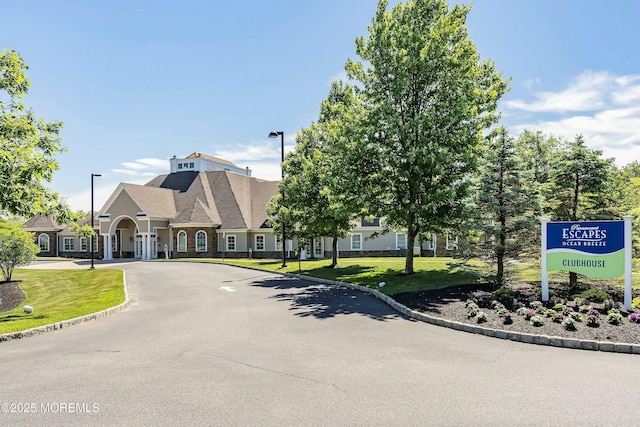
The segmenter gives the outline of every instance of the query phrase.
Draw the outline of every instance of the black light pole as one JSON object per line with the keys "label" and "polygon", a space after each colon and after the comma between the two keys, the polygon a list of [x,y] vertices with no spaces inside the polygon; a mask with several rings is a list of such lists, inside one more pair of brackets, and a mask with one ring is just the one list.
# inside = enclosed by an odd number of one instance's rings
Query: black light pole
{"label": "black light pole", "polygon": [[[281,175],[284,180],[284,173],[283,164],[285,156],[284,153],[284,131],[273,131],[269,133],[269,138],[276,138],[281,135]],[[286,239],[285,222],[283,217],[282,222],[282,268],[287,267],[286,262]],[[282,205],[284,205],[285,197],[284,189],[282,186],[281,195],[282,201]]]}
{"label": "black light pole", "polygon": [[92,172],[91,177],[91,229],[92,231],[90,239],[90,244],[91,270],[95,269],[94,264],[94,247],[93,243],[94,235],[94,177],[101,177],[101,174],[93,174]]}

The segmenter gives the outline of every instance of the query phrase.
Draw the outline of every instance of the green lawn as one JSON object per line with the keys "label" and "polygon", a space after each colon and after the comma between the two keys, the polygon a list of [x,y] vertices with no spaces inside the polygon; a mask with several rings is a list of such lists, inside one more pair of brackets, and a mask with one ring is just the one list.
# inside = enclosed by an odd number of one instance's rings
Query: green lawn
{"label": "green lawn", "polygon": [[[339,267],[334,269],[328,268],[331,260],[308,260],[299,262],[295,260],[288,260],[286,269],[281,269],[281,260],[269,260],[225,259],[225,263],[282,272],[298,273],[309,276],[342,281],[362,286],[378,289],[382,292],[389,295],[405,292],[421,290],[436,289],[452,286],[474,284],[483,281],[478,272],[460,269],[461,261],[451,258],[437,257],[439,258],[422,257],[414,259],[414,268],[415,274],[407,276],[403,275],[405,259],[398,257],[385,257],[383,258],[344,258],[339,260]],[[201,259],[175,260],[178,261],[203,262],[222,262],[220,258],[214,259]],[[378,287],[379,282],[386,282],[383,288]],[[476,267],[480,264],[475,262]]]}
{"label": "green lawn", "polygon": [[[300,262],[293,260],[287,261],[287,268],[281,269],[281,260],[269,260],[225,259],[225,263],[282,272],[300,273],[304,275],[342,281],[377,289],[388,295],[392,295],[403,292],[436,289],[452,286],[473,284],[486,282],[485,274],[487,266],[480,262],[476,261],[464,266],[461,260],[443,257],[434,258],[428,257],[419,257],[414,259],[414,268],[415,274],[407,276],[403,274],[405,259],[398,257],[387,258],[343,258],[339,260],[339,267],[335,269],[327,268],[331,260],[308,260]],[[518,265],[517,272],[511,279],[528,282],[540,282],[541,278],[539,262],[522,262]],[[623,288],[625,278],[603,279],[583,278],[580,280],[591,285],[605,284]],[[549,277],[550,282],[567,282],[568,272],[550,272]],[[191,259],[174,261],[207,262],[222,262],[221,258],[215,259]],[[633,289],[640,289],[640,274],[633,273]],[[378,288],[378,282],[386,282],[385,288]],[[637,262],[634,266],[634,271],[637,271]],[[640,298],[636,301],[640,304]]]}
{"label": "green lawn", "polygon": [[[17,269],[13,276],[13,280],[21,280],[20,287],[26,297],[25,301],[18,307],[8,312],[0,313],[0,334],[19,331],[54,323],[97,312],[117,305],[124,302],[125,296],[123,282],[123,272],[119,270],[100,269],[96,270],[53,270]],[[23,305],[33,306],[34,310],[32,314],[24,314]]]}

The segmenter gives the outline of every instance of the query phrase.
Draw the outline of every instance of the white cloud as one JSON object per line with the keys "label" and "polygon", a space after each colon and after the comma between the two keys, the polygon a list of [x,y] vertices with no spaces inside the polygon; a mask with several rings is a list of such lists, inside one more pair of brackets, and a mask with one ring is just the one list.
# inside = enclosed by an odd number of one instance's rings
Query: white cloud
{"label": "white cloud", "polygon": [[[269,140],[262,142],[257,142],[238,146],[232,150],[228,149],[218,150],[211,155],[231,161],[240,167],[248,166],[252,171],[252,176],[269,180],[278,180],[281,176],[280,166],[281,156],[281,140],[278,138]],[[291,151],[295,148],[295,133],[290,136],[285,133],[285,154]]]}
{"label": "white cloud", "polygon": [[580,111],[589,111],[601,109],[606,105],[605,97],[615,82],[613,77],[607,72],[595,72],[587,71],[576,77],[566,89],[560,92],[541,92],[534,95],[537,100],[531,102],[527,102],[522,100],[514,100],[506,103],[506,107],[510,109],[515,109],[533,112],[557,112]]}
{"label": "white cloud", "polygon": [[[531,102],[519,100],[506,103],[507,113],[502,117],[509,117],[511,122],[516,124],[510,126],[519,133],[524,129],[533,129],[571,139],[579,134],[583,134],[588,145],[593,148],[602,150],[605,157],[615,157],[617,165],[623,165],[635,160],[640,161],[640,75],[615,76],[608,72],[585,72],[574,79],[567,89],[560,92],[542,92],[534,95],[538,100]],[[529,113],[546,113],[544,119],[528,114],[527,119],[515,120],[523,111]]]}
{"label": "white cloud", "polygon": [[169,169],[169,160],[156,158],[142,158],[134,161],[121,163],[122,168],[116,168],[111,170],[112,174],[119,176],[128,182],[132,182],[131,179],[143,180],[144,179],[148,180],[160,174],[168,173]]}

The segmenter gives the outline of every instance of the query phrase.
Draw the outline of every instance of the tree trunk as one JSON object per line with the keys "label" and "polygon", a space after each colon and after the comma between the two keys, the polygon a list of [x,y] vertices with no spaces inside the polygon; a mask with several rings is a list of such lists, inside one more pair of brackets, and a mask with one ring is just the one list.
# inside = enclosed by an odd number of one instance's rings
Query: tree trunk
{"label": "tree trunk", "polygon": [[409,275],[414,273],[414,266],[413,259],[414,261],[413,248],[414,244],[417,233],[413,224],[408,228],[407,237],[407,243],[405,265],[405,269],[404,274]]}
{"label": "tree trunk", "polygon": [[499,239],[500,245],[496,250],[497,272],[495,282],[496,288],[502,287],[504,282],[504,268],[505,246],[504,248],[505,240],[505,236],[501,235]]}
{"label": "tree trunk", "polygon": [[332,242],[332,261],[329,267],[334,269],[337,265],[338,256],[337,252],[338,244],[338,233],[335,229],[334,232]]}
{"label": "tree trunk", "polygon": [[570,272],[569,275],[569,293],[572,294],[575,290],[577,288],[578,282],[577,277],[577,273],[573,272]]}

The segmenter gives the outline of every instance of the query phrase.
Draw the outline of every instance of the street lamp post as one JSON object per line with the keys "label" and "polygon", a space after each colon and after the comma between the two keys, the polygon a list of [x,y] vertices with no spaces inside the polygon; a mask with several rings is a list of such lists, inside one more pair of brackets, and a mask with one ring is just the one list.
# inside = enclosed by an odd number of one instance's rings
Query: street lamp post
{"label": "street lamp post", "polygon": [[101,177],[101,174],[96,174],[92,173],[91,176],[91,221],[90,225],[92,231],[90,239],[90,246],[91,270],[95,269],[94,264],[94,206],[94,177]]}
{"label": "street lamp post", "polygon": [[[281,138],[281,174],[283,180],[284,178],[284,173],[283,164],[285,156],[284,153],[284,131],[271,131],[268,137],[271,138],[277,138],[279,135]],[[282,217],[282,268],[287,267],[286,262],[286,240],[285,221]],[[285,199],[285,195],[284,188],[285,187],[281,186],[281,193],[282,205],[284,205]]]}

